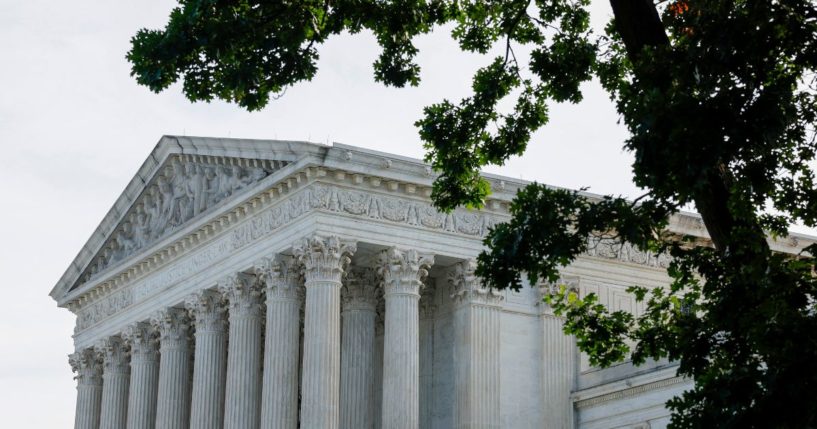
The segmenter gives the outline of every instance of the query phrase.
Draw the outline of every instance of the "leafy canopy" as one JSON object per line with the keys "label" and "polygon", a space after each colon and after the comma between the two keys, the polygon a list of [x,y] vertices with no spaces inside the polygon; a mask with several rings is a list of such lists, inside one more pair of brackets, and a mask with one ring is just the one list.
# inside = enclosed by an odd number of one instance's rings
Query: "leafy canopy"
{"label": "leafy canopy", "polygon": [[[812,0],[609,0],[615,16],[601,35],[590,30],[589,0],[304,0],[298,1],[180,0],[164,30],[140,30],[128,55],[136,81],[158,92],[180,79],[190,101],[225,99],[252,111],[261,108],[290,85],[314,77],[319,46],[332,35],[370,30],[383,50],[374,65],[375,80],[397,87],[420,84],[414,38],[444,24],[454,26],[451,35],[464,51],[486,53],[497,45],[505,50],[473,76],[473,95],[458,101],[444,100],[427,108],[416,125],[427,150],[427,159],[440,174],[431,195],[440,210],[481,206],[490,190],[479,169],[523,153],[533,132],[548,122],[547,105],[553,102],[580,102],[582,83],[597,78],[613,100],[630,134],[623,147],[634,154],[633,180],[647,192],[635,202],[612,196],[596,199],[534,183],[519,192],[511,206],[512,220],[491,230],[477,270],[490,287],[518,289],[525,275],[532,281],[558,282],[559,270],[587,249],[589,236],[600,236],[647,251],[672,254],[669,288],[650,290],[635,286],[630,290],[647,306],[639,317],[600,306],[592,294],[581,299],[563,290],[547,299],[594,364],[605,365],[630,357],[636,364],[664,357],[680,362],[679,374],[693,378],[696,387],[671,401],[672,427],[798,428],[817,427],[817,326],[814,248],[797,256],[774,253],[767,243],[767,235],[785,237],[789,223],[817,226],[817,190],[814,185],[817,42],[817,11]],[[704,245],[667,232],[668,217],[690,203],[700,212],[712,241]],[[498,112],[501,100],[513,100],[510,112]],[[517,58],[520,45],[530,54]]]}

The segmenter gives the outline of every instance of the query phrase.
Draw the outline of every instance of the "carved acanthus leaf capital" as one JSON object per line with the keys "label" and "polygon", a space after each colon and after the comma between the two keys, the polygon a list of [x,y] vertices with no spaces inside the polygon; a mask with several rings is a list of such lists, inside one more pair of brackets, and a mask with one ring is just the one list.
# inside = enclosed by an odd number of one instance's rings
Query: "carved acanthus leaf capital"
{"label": "carved acanthus leaf capital", "polygon": [[230,311],[230,318],[241,317],[260,317],[262,313],[262,287],[256,280],[254,275],[239,272],[222,278],[219,282],[219,290],[227,301]]}
{"label": "carved acanthus leaf capital", "polygon": [[69,355],[69,363],[72,367],[72,371],[76,373],[75,378],[79,385],[88,385],[101,386],[102,382],[102,362],[101,357],[97,354],[93,348],[87,348]]}
{"label": "carved acanthus leaf capital", "polygon": [[172,347],[187,347],[190,339],[190,332],[191,326],[188,314],[185,309],[172,307],[158,311],[151,319],[151,323],[159,333],[161,344],[161,348]]}
{"label": "carved acanthus leaf capital", "polygon": [[497,291],[493,289],[484,287],[480,278],[475,274],[476,266],[476,261],[472,259],[459,262],[448,272],[448,280],[454,290],[451,297],[457,305],[467,303],[489,305],[500,305],[504,297]]}
{"label": "carved acanthus leaf capital", "polygon": [[378,295],[380,291],[374,270],[366,267],[356,267],[349,271],[344,283],[341,296],[344,310],[369,310],[374,311],[377,305]]}
{"label": "carved acanthus leaf capital", "polygon": [[543,313],[552,313],[551,307],[544,301],[546,297],[550,296],[558,292],[563,288],[568,292],[571,293],[579,294],[580,280],[579,276],[561,276],[559,280],[553,283],[541,283],[536,287],[537,297],[537,304]]}
{"label": "carved acanthus leaf capital", "polygon": [[150,323],[144,322],[138,322],[129,326],[122,332],[122,337],[130,349],[132,360],[154,360],[158,359],[158,332]]}
{"label": "carved acanthus leaf capital", "polygon": [[259,283],[263,285],[266,290],[267,300],[274,299],[303,299],[303,272],[302,267],[295,257],[286,255],[278,255],[273,258],[263,258],[255,263],[254,270]]}
{"label": "carved acanthus leaf capital", "polygon": [[293,253],[304,266],[305,280],[307,284],[315,282],[340,282],[347,268],[356,249],[356,245],[353,241],[343,240],[336,236],[323,237],[318,235],[298,241],[293,247]]}
{"label": "carved acanthus leaf capital", "polygon": [[129,372],[129,350],[126,344],[119,335],[102,339],[95,345],[95,350],[100,356],[102,360],[104,374],[121,373],[125,373]]}
{"label": "carved acanthus leaf capital", "polygon": [[384,294],[387,296],[391,294],[412,294],[418,296],[423,285],[423,281],[428,274],[428,270],[434,262],[434,256],[430,254],[422,254],[413,249],[405,250],[392,247],[381,252],[379,256],[378,273],[383,280]]}
{"label": "carved acanthus leaf capital", "polygon": [[208,289],[196,292],[189,296],[185,301],[185,306],[195,324],[197,332],[210,331],[222,331],[226,329],[226,304],[223,295],[217,291]]}

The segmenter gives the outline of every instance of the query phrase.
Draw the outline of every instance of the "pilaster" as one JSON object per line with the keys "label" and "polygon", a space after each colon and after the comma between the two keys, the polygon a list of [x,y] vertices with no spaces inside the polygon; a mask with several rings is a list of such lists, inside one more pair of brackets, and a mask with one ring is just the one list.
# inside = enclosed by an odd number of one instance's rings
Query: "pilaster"
{"label": "pilaster", "polygon": [[434,260],[432,255],[421,254],[414,250],[405,250],[391,248],[381,252],[378,269],[383,281],[385,304],[385,321],[383,375],[382,428],[387,429],[400,428],[415,429],[419,427],[419,315],[418,304],[422,282]]}
{"label": "pilaster", "polygon": [[122,335],[123,339],[129,346],[131,355],[130,385],[128,398],[127,429],[150,429],[155,426],[158,388],[159,367],[158,333],[149,323],[140,322],[127,327]]}
{"label": "pilaster", "polygon": [[263,324],[262,289],[256,281],[255,276],[243,273],[236,273],[219,281],[219,289],[228,302],[229,314],[229,338],[227,360],[226,391],[224,428],[229,429],[254,429],[260,424],[261,395],[261,368],[263,349],[262,337],[263,333]]}
{"label": "pilaster", "polygon": [[456,264],[449,273],[449,279],[454,291],[451,297],[454,301],[454,335],[455,399],[454,428],[500,428],[500,328],[502,295],[490,289],[484,288],[481,281],[475,274],[476,261],[468,260]]}
{"label": "pilaster", "polygon": [[300,340],[300,319],[304,292],[302,284],[303,278],[300,267],[293,256],[279,255],[275,258],[265,258],[255,263],[255,273],[266,292],[266,326],[261,409],[261,429],[298,429],[298,407]]}
{"label": "pilaster", "polygon": [[303,392],[301,406],[301,426],[311,428],[337,429],[339,425],[340,349],[340,299],[341,279],[356,248],[355,243],[343,240],[335,236],[328,237],[314,236],[294,244],[294,254],[304,266],[306,295],[304,331],[303,370]]}
{"label": "pilaster", "polygon": [[186,299],[185,305],[195,325],[195,347],[193,369],[190,427],[200,429],[219,429],[223,427],[227,356],[227,331],[226,308],[221,294],[213,290],[204,290],[195,293]]}
{"label": "pilaster", "polygon": [[159,332],[160,344],[160,360],[157,404],[156,429],[185,429],[189,427],[190,407],[190,372],[191,366],[190,323],[186,310],[179,308],[169,308],[159,311],[150,321]]}
{"label": "pilaster", "polygon": [[77,386],[77,396],[75,416],[75,429],[99,429],[101,404],[103,384],[102,379],[102,362],[98,355],[93,349],[89,348],[75,352],[69,356],[69,363],[76,374]]}
{"label": "pilaster", "polygon": [[555,284],[541,285],[538,290],[542,336],[541,386],[542,390],[544,423],[545,427],[563,427],[570,428],[574,427],[574,407],[571,399],[571,395],[575,387],[577,353],[574,337],[566,335],[563,330],[564,322],[563,318],[554,315],[552,309],[543,301],[544,297],[554,292],[556,288],[563,286],[569,291],[578,292],[579,284],[579,277],[566,277],[561,279]]}
{"label": "pilaster", "polygon": [[103,384],[100,421],[100,429],[120,429],[126,427],[130,371],[128,351],[127,346],[122,340],[120,336],[113,336],[101,340],[95,348],[102,360],[103,366]]}

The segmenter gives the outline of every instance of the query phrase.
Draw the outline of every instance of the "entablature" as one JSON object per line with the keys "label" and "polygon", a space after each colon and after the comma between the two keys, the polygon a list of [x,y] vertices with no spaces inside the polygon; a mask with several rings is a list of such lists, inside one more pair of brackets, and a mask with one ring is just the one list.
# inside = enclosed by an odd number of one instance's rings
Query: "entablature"
{"label": "entablature", "polygon": [[[447,214],[435,210],[428,197],[430,189],[423,185],[306,164],[297,171],[284,170],[258,183],[256,187],[237,197],[233,204],[171,235],[171,239],[158,248],[98,277],[90,280],[68,294],[62,304],[78,315],[77,330],[83,330],[164,288],[170,283],[190,274],[202,266],[215,263],[229,253],[238,251],[250,243],[267,238],[280,228],[311,212],[318,212],[363,219],[372,222],[419,228],[441,234],[452,234],[469,238],[476,249],[490,227],[507,219],[507,201],[489,204],[493,209],[478,211],[461,209]],[[165,277],[155,277],[150,274],[164,270]]]}

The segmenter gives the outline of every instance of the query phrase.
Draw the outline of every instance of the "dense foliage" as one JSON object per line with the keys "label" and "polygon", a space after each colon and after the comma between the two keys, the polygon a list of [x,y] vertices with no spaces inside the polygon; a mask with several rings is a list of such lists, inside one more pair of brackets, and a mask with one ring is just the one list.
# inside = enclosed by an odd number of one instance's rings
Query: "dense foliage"
{"label": "dense foliage", "polygon": [[[648,305],[643,316],[607,311],[592,294],[581,299],[564,291],[548,298],[594,364],[607,365],[629,357],[636,363],[663,357],[680,362],[679,374],[694,378],[695,388],[670,402],[673,428],[796,428],[817,427],[817,285],[811,248],[799,255],[774,254],[767,243],[767,235],[782,237],[791,222],[817,227],[817,190],[814,185],[817,43],[817,6],[808,0],[610,0],[615,17],[600,35],[590,29],[589,0],[305,0],[294,2],[250,0],[180,0],[164,30],[141,30],[134,38],[129,57],[137,81],[158,92],[182,78],[184,93],[192,100],[225,99],[251,110],[259,109],[289,85],[314,77],[319,46],[330,36],[344,32],[372,31],[383,51],[374,65],[375,80],[398,87],[420,84],[412,39],[446,23],[453,26],[452,36],[463,50],[484,53],[499,45],[505,51],[474,75],[472,96],[429,106],[417,126],[428,151],[427,159],[439,173],[432,196],[443,211],[461,205],[479,207],[491,190],[478,169],[523,153],[532,133],[548,121],[547,103],[582,101],[581,84],[596,77],[608,91],[631,135],[623,146],[634,154],[633,179],[646,193],[634,202],[611,196],[599,200],[533,183],[519,193],[512,206],[513,220],[492,230],[477,270],[493,288],[519,288],[524,275],[532,281],[558,282],[559,269],[588,249],[588,235],[599,235],[652,252],[671,253],[670,288],[649,290],[634,286],[631,291]],[[700,212],[712,241],[703,245],[667,232],[668,217],[690,203]],[[514,99],[514,108],[500,113],[500,100]],[[528,58],[515,55],[525,45]]]}

